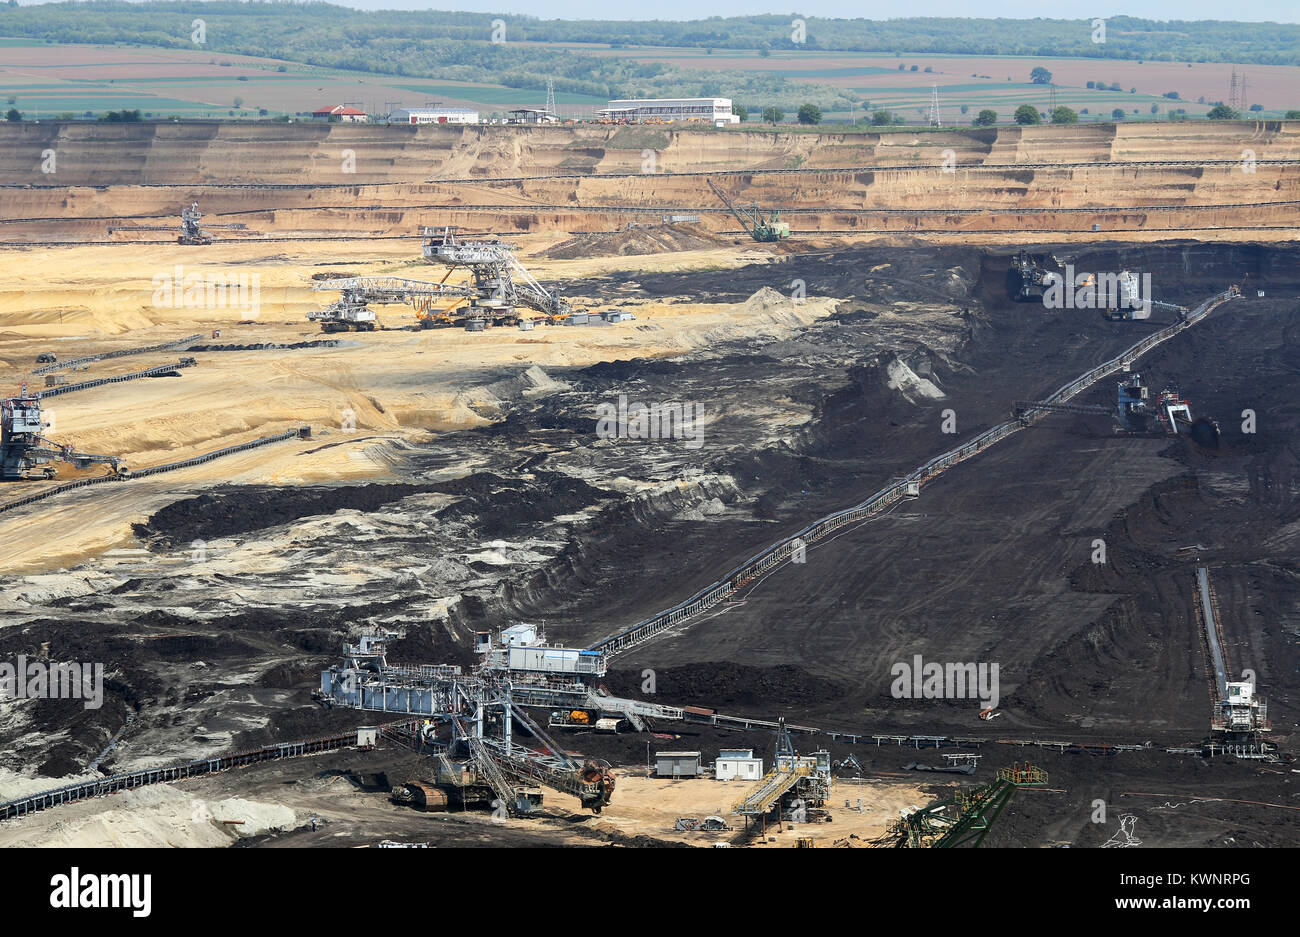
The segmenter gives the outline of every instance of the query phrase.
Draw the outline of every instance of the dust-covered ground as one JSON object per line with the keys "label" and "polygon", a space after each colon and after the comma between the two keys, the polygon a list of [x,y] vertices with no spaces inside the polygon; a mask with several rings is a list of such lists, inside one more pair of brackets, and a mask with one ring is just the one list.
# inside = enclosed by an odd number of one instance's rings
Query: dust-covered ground
{"label": "dust-covered ground", "polygon": [[[392,656],[406,662],[468,661],[470,632],[522,621],[544,622],[553,642],[584,645],[676,602],[807,521],[860,500],[922,462],[1008,416],[1013,399],[1037,399],[1171,320],[1167,311],[1144,323],[1106,323],[1094,311],[1051,311],[1005,298],[1006,252],[924,247],[850,249],[732,270],[654,273],[583,281],[608,302],[678,297],[796,315],[790,291],[839,300],[838,311],[773,335],[725,336],[681,356],[488,375],[502,411],[490,425],[400,443],[376,440],[397,483],[279,487],[226,485],[163,507],[135,529],[139,544],[66,570],[16,577],[6,584],[0,660],[49,646],[56,660],[104,660],[110,677],[103,709],[39,702],[5,706],[0,725],[7,790],[34,790],[79,774],[125,726],[100,770],[118,770],[327,731],[368,719],[315,708],[308,694],[345,637],[374,624],[405,633]],[[655,670],[657,699],[849,730],[1196,745],[1206,733],[1210,702],[1191,592],[1196,559],[1212,565],[1233,671],[1254,670],[1284,751],[1294,735],[1300,579],[1296,568],[1300,251],[1268,247],[1175,245],[1069,251],[1077,270],[1150,270],[1157,299],[1190,305],[1249,274],[1246,295],[1143,359],[1139,369],[1155,391],[1170,383],[1223,426],[1221,449],[1204,451],[1181,439],[1118,437],[1103,418],[1055,415],[926,485],[921,498],[809,547],[806,564],[784,564],[708,615],[614,661],[609,688],[638,695],[644,670]],[[1095,798],[1137,816],[1144,843],[1214,845],[1294,842],[1293,811],[1229,801],[1293,805],[1290,767],[1180,757],[1152,751],[1095,758],[986,744],[986,768],[1026,756],[1050,769],[1057,792],[1023,792],[995,833],[1020,846],[1062,841],[1097,846],[1116,829],[1087,822]],[[1001,717],[981,723],[976,700],[894,699],[890,667],[920,655],[927,661],[998,664]],[[704,412],[688,439],[600,439],[596,407],[626,401],[696,403]],[[643,762],[645,738],[577,737],[573,747],[625,764]],[[769,737],[711,731],[657,747],[771,746]],[[870,748],[871,768],[899,772],[918,752]],[[1131,792],[1224,797],[1164,807]],[[1084,400],[1113,404],[1113,382],[1105,379]],[[1242,433],[1243,410],[1254,411],[1255,433]],[[1094,564],[1095,540],[1105,541],[1106,561]],[[942,431],[948,409],[958,431]]]}

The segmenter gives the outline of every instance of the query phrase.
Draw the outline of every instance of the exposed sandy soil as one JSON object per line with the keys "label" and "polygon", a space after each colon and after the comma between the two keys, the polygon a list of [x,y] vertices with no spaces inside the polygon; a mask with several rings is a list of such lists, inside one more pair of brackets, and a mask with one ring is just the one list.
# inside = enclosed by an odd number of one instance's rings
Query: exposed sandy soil
{"label": "exposed sandy soil", "polygon": [[[718,181],[736,203],[781,210],[798,238],[779,250],[809,250],[849,241],[903,245],[914,237],[975,243],[1017,243],[1026,231],[1061,240],[1101,243],[1123,234],[1133,240],[1164,239],[1191,232],[1203,240],[1251,238],[1286,241],[1295,237],[1300,177],[1289,164],[1266,162],[1300,158],[1296,121],[945,130],[936,133],[826,134],[685,131],[653,127],[461,128],[280,124],[257,128],[187,124],[68,126],[57,124],[0,126],[0,180],[12,186],[0,206],[0,230],[8,244],[174,241],[170,232],[108,231],[111,225],[175,226],[179,207],[197,199],[211,224],[244,223],[246,232],[212,230],[217,239],[298,238],[415,238],[423,225],[450,225],[559,244],[577,234],[613,236],[607,254],[624,254],[627,224],[660,225],[667,214],[697,214],[699,224],[667,228],[653,246],[671,251],[701,247],[721,236],[741,247],[752,244],[703,177],[689,172],[796,168],[815,172],[726,176]],[[1172,157],[1190,161],[1179,167],[1125,166]],[[56,153],[56,172],[42,172],[49,151]],[[327,257],[347,242],[320,244]],[[654,153],[653,172],[646,172],[646,150]],[[937,169],[951,159],[956,171]],[[706,243],[687,243],[697,233]]]}
{"label": "exposed sandy soil", "polygon": [[[838,781],[833,783],[827,809],[832,821],[807,824],[752,821],[748,837],[745,817],[731,812],[732,806],[754,787],[754,782],[732,781],[722,782],[709,778],[671,780],[623,773],[618,780],[616,798],[591,825],[610,826],[630,835],[645,835],[702,846],[724,842],[769,847],[793,847],[797,837],[811,836],[816,847],[855,837],[858,845],[882,835],[903,810],[928,804],[934,794],[906,781]],[[703,817],[711,815],[722,816],[733,829],[729,832],[678,832],[673,828],[678,817]],[[859,797],[864,802],[861,812],[856,808]],[[767,836],[754,835],[765,829]],[[847,799],[853,806],[844,807]]]}
{"label": "exposed sandy soil", "polygon": [[[213,777],[139,789],[22,818],[0,826],[0,847],[217,847],[229,845],[339,847],[371,845],[383,839],[439,845],[603,845],[610,842],[709,847],[716,843],[793,848],[796,836],[812,836],[819,847],[856,836],[855,845],[881,835],[902,810],[922,805],[946,785],[914,784],[914,776],[836,781],[828,807],[832,822],[812,824],[766,824],[767,838],[747,835],[744,818],[730,813],[731,807],[753,784],[702,779],[672,781],[647,777],[642,767],[619,767],[615,800],[598,817],[582,810],[574,799],[546,791],[542,808],[534,817],[495,819],[483,811],[426,813],[390,803],[386,791],[359,789],[347,772],[382,773],[391,785],[422,776],[422,760],[398,748],[383,748],[375,753],[343,752],[245,768]],[[722,815],[733,828],[728,832],[679,832],[673,829],[677,817]]]}
{"label": "exposed sandy soil", "polygon": [[[601,362],[679,354],[728,338],[763,335],[775,340],[834,311],[832,301],[779,302],[770,311],[739,303],[692,303],[666,297],[621,302],[639,317],[634,321],[597,326],[467,334],[460,330],[402,331],[415,321],[410,307],[384,307],[380,319],[393,330],[350,336],[335,348],[209,352],[179,379],[148,379],[56,397],[47,406],[55,421],[53,438],[72,441],[84,451],[119,455],[135,468],[175,461],[305,424],[315,427],[316,439],[279,444],[185,471],[162,482],[144,479],[110,492],[102,488],[71,494],[66,501],[97,505],[93,520],[69,527],[62,506],[5,517],[17,535],[0,548],[0,566],[13,570],[65,565],[108,547],[131,545],[129,525],[156,509],[179,482],[199,486],[217,483],[292,485],[392,477],[386,451],[394,443],[499,420],[507,400],[549,389],[545,372]],[[247,244],[202,253],[201,264],[184,266],[184,274],[221,272],[224,264],[261,279],[261,307],[227,309],[155,307],[152,277],[173,278],[173,268],[158,265],[156,247],[57,251],[66,274],[47,276],[49,250],[32,257],[1,253],[9,285],[0,302],[7,386],[42,382],[28,373],[39,351],[51,350],[65,358],[156,343],[221,328],[220,344],[301,342],[321,337],[318,327],[301,317],[334,297],[310,291],[304,253]],[[386,272],[401,266],[403,275],[431,277],[433,268],[393,263],[409,257],[409,246],[391,245],[380,251],[349,244],[334,253],[336,263],[355,273]],[[72,377],[77,380],[121,374],[177,359],[179,351],[100,362]],[[542,278],[578,276],[619,264],[605,259],[534,266]],[[749,257],[745,252],[717,251],[681,256],[680,267],[734,265]],[[609,305],[599,293],[583,296],[577,283],[573,294],[580,308],[600,309]],[[7,484],[4,500],[46,487],[43,482]],[[669,269],[673,265],[646,258],[630,265]],[[111,399],[113,418],[105,420],[105,401]]]}

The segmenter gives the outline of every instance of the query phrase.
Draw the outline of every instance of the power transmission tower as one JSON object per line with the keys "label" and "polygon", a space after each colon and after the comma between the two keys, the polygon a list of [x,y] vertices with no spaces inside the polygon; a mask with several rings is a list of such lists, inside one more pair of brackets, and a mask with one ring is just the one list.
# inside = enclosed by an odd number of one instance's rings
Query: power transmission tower
{"label": "power transmission tower", "polygon": [[1234,66],[1230,77],[1229,88],[1228,106],[1234,109],[1243,109],[1246,105],[1245,95],[1246,77],[1245,73],[1238,74]]}
{"label": "power transmission tower", "polygon": [[548,78],[547,85],[547,95],[545,109],[547,114],[557,117],[553,83],[553,79]]}
{"label": "power transmission tower", "polygon": [[939,112],[939,98],[937,85],[932,85],[932,91],[929,118],[929,125],[935,127],[941,126]]}

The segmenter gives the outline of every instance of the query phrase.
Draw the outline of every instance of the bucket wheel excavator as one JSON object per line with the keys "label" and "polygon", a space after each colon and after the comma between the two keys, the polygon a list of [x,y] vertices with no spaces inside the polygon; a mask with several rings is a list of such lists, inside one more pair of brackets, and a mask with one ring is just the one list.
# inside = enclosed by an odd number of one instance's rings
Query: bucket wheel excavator
{"label": "bucket wheel excavator", "polygon": [[[511,815],[526,813],[541,800],[541,787],[576,797],[583,808],[599,814],[613,796],[616,780],[608,764],[591,758],[580,763],[558,746],[522,708],[512,704],[509,688],[489,689],[486,695],[473,701],[472,710],[446,713],[428,722],[422,732],[401,733],[391,736],[416,751],[433,756],[433,776],[425,781],[407,783],[402,803],[413,801],[412,789],[428,784],[444,792],[447,802],[489,804]],[[522,745],[515,734],[516,727],[532,738]]]}
{"label": "bucket wheel excavator", "polygon": [[1099,405],[1034,401],[1015,401],[1014,416],[1028,425],[1030,415],[1036,412],[1057,412],[1088,416],[1096,415],[1113,417],[1116,432],[1134,436],[1160,436],[1185,435],[1204,448],[1217,448],[1220,440],[1220,428],[1217,422],[1207,417],[1193,418],[1189,402],[1175,389],[1167,387],[1152,399],[1148,387],[1143,384],[1141,375],[1136,373],[1117,384],[1117,404],[1114,408]]}
{"label": "bucket wheel excavator", "polygon": [[81,452],[68,445],[62,445],[44,436],[44,432],[50,425],[44,418],[39,394],[28,394],[25,386],[17,397],[0,400],[0,480],[27,480],[35,478],[53,479],[59,476],[54,462],[70,463],[80,469],[95,464],[106,464],[114,474],[126,477],[130,474],[128,466],[118,457]]}
{"label": "bucket wheel excavator", "polygon": [[[210,245],[213,239],[208,229],[220,229],[240,231],[246,231],[248,227],[244,223],[210,224],[205,228],[200,226],[200,222],[203,217],[197,202],[192,202],[190,206],[182,209],[180,217],[181,221],[177,243],[183,245]],[[177,231],[175,226],[142,225],[110,225],[108,229],[109,233],[121,231],[131,232],[146,231]]]}
{"label": "bucket wheel excavator", "polygon": [[[370,305],[389,304],[408,305],[415,309],[420,328],[459,327],[477,331],[492,325],[516,325],[525,317],[555,325],[572,316],[572,306],[556,292],[546,288],[516,259],[514,246],[492,238],[466,238],[457,234],[455,227],[424,228],[423,255],[427,262],[444,264],[448,269],[439,282],[382,276],[338,278],[319,281],[312,286],[315,291],[341,291],[343,296],[329,307],[309,314],[308,319],[320,322],[324,331],[374,330],[377,318]],[[468,269],[471,278],[461,284],[446,282],[457,269]],[[529,317],[523,310],[533,310],[537,315]]]}

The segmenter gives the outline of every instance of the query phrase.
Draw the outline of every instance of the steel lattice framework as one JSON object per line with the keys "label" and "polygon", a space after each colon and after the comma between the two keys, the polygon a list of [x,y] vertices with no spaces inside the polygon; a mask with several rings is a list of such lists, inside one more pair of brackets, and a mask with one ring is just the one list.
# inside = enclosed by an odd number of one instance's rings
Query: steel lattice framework
{"label": "steel lattice framework", "polygon": [[[423,258],[428,262],[444,264],[448,269],[441,281],[433,282],[389,276],[351,277],[319,281],[312,286],[314,291],[341,291],[342,297],[331,305],[308,315],[309,320],[321,322],[325,331],[374,329],[375,316],[369,305],[398,304],[413,306],[423,328],[477,320],[493,324],[513,325],[521,319],[520,308],[532,309],[545,321],[558,322],[572,314],[571,306],[559,294],[544,287],[517,259],[513,245],[494,239],[469,239],[458,236],[454,227],[425,228],[422,237]],[[451,274],[462,267],[470,272],[470,279],[462,283],[446,283]]]}

